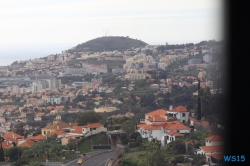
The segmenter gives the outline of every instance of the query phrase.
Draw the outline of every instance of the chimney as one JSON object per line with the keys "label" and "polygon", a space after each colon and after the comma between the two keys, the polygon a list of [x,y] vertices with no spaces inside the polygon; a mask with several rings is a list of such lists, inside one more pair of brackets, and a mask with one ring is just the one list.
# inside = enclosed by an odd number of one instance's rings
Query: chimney
{"label": "chimney", "polygon": [[169,107],[169,111],[171,111],[173,107],[171,104]]}
{"label": "chimney", "polygon": [[155,122],[155,117],[153,117],[153,122]]}
{"label": "chimney", "polygon": [[59,130],[59,126],[57,124],[57,130]]}

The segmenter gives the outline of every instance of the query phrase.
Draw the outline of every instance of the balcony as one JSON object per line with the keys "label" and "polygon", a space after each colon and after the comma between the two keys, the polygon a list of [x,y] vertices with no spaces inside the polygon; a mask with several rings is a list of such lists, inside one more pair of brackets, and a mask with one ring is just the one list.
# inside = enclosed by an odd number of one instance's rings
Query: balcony
{"label": "balcony", "polygon": [[143,124],[145,124],[145,119],[140,119],[140,123]]}

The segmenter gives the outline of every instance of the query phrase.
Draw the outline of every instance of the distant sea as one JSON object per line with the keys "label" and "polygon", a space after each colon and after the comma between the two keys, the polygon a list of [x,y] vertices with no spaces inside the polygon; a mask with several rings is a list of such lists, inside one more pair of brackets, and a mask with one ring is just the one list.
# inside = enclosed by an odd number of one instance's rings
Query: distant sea
{"label": "distant sea", "polygon": [[9,65],[15,61],[23,60],[27,60],[32,59],[45,57],[52,54],[59,54],[63,51],[67,50],[77,45],[72,43],[70,44],[56,44],[47,45],[49,44],[34,46],[12,46],[4,47],[6,48],[1,47],[0,52],[0,66],[4,66]]}

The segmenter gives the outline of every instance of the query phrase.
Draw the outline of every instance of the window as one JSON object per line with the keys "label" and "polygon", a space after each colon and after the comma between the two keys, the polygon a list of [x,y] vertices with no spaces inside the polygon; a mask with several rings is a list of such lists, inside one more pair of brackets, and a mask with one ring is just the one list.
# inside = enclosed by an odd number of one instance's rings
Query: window
{"label": "window", "polygon": [[182,113],[182,117],[185,117],[185,113]]}
{"label": "window", "polygon": [[169,136],[167,136],[167,140],[169,140]]}
{"label": "window", "polygon": [[185,120],[183,120],[183,123],[185,123]]}

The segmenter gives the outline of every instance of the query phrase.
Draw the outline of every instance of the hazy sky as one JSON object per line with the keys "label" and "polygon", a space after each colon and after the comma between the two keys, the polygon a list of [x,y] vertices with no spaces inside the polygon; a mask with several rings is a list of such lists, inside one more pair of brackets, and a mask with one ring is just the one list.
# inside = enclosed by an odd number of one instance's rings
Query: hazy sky
{"label": "hazy sky", "polygon": [[[218,40],[222,40],[222,25],[223,21],[222,16],[223,4],[223,0],[0,0],[0,58],[6,58],[19,54],[25,59],[37,57],[52,53],[59,53],[76,45],[98,37],[103,36],[105,28],[109,35],[116,36],[128,36],[135,39],[140,39],[149,44],[164,44],[167,42],[170,44],[180,44],[190,42],[196,43],[205,40],[209,40],[213,39]],[[0,59],[0,65],[3,64]]]}

